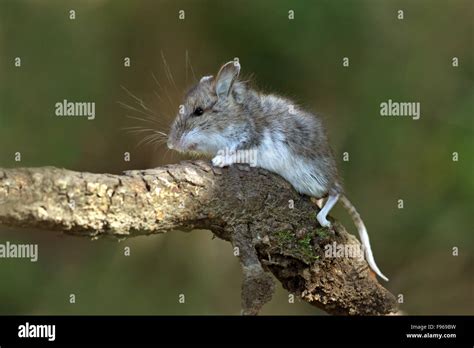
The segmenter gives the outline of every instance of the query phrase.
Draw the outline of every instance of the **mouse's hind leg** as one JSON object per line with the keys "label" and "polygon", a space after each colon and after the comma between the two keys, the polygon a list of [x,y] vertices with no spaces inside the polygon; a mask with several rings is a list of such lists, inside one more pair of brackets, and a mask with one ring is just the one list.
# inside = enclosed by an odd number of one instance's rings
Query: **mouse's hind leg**
{"label": "mouse's hind leg", "polygon": [[319,223],[322,227],[330,227],[331,225],[330,221],[327,220],[327,215],[337,202],[340,196],[339,194],[330,194],[325,204],[317,215],[317,219]]}

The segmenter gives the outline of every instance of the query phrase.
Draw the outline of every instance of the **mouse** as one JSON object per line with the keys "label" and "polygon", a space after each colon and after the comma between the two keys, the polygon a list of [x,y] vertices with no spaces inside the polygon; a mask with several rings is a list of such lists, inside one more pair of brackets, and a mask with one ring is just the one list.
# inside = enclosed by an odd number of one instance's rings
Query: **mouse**
{"label": "mouse", "polygon": [[316,217],[319,224],[323,227],[331,228],[331,222],[326,218],[337,202],[341,202],[351,217],[358,231],[368,264],[373,271],[381,278],[388,282],[387,277],[380,271],[375,261],[370,244],[368,232],[360,215],[345,193],[338,172],[334,155],[330,147],[327,133],[320,117],[304,109],[285,97],[259,91],[251,86],[250,82],[240,78],[241,64],[238,58],[223,64],[215,75],[204,76],[185,93],[183,102],[171,126],[167,141],[168,148],[184,153],[190,153],[211,156],[213,166],[224,167],[236,163],[237,153],[251,151],[256,154],[254,166],[262,168],[279,175],[289,182],[298,193],[325,200]]}

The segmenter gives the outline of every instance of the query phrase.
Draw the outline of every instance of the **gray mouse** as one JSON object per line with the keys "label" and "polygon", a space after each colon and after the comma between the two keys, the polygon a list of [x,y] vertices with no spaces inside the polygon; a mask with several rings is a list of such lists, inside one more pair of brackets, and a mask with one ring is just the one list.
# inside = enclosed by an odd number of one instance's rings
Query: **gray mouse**
{"label": "gray mouse", "polygon": [[258,155],[254,165],[278,174],[287,180],[299,192],[319,199],[328,198],[316,217],[322,227],[330,227],[331,223],[327,219],[327,215],[339,200],[351,216],[357,228],[366,256],[367,261],[372,270],[383,279],[388,281],[376,265],[371,249],[367,230],[358,212],[345,195],[325,130],[321,121],[316,115],[302,109],[286,98],[257,91],[251,88],[247,82],[238,79],[241,67],[237,58],[222,66],[216,76],[205,76],[186,93],[183,104],[171,127],[167,143],[169,148],[182,152],[191,152],[213,156],[212,164],[221,167],[232,165],[235,161],[236,156],[228,155],[246,151],[253,151]]}

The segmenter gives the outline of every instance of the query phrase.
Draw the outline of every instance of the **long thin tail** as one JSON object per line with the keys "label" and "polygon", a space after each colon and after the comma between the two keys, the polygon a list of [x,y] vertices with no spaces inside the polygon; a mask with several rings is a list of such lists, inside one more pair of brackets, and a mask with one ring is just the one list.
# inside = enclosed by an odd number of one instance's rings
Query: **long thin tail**
{"label": "long thin tail", "polygon": [[362,244],[365,250],[366,259],[371,269],[379,276],[386,281],[388,281],[388,278],[382,274],[375,262],[371,248],[368,234],[365,226],[359,214],[353,205],[345,195],[341,195],[340,200],[343,205],[348,212],[357,228]]}

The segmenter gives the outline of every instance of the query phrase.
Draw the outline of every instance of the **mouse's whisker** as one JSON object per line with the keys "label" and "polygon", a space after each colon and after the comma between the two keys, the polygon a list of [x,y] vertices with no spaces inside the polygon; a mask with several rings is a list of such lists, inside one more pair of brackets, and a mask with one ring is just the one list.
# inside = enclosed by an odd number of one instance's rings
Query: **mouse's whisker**
{"label": "mouse's whisker", "polygon": [[146,128],[138,127],[132,126],[134,127],[123,127],[122,130],[126,131],[133,134],[134,133],[152,132],[156,131],[155,130],[150,128]]}
{"label": "mouse's whisker", "polygon": [[168,140],[168,137],[156,136],[155,135],[153,142],[151,143],[156,143],[162,145],[162,144],[166,144]]}
{"label": "mouse's whisker", "polygon": [[123,102],[119,101],[116,102],[124,108],[124,109],[128,109],[142,114],[148,116],[146,117],[154,118],[155,116],[155,115],[147,113],[142,110],[136,108]]}
{"label": "mouse's whisker", "polygon": [[176,85],[175,81],[170,68],[165,58],[163,51],[162,50],[160,51],[163,62],[163,66],[164,68],[165,74],[167,77],[169,83],[175,88],[177,93],[179,93],[178,89]]}
{"label": "mouse's whisker", "polygon": [[146,140],[145,140],[143,144],[146,145],[147,145],[153,142],[155,138],[156,137],[152,134],[153,135],[148,136]]}
{"label": "mouse's whisker", "polygon": [[146,105],[143,100],[139,98],[131,92],[125,87],[122,85],[121,84],[121,88],[131,97],[136,100],[136,101],[143,109],[152,113],[154,111],[147,106]]}
{"label": "mouse's whisker", "polygon": [[158,80],[153,72],[151,74],[153,79],[161,91],[165,94],[172,109],[174,109],[175,106],[169,94],[167,89],[162,86]]}
{"label": "mouse's whisker", "polygon": [[163,99],[162,98],[158,93],[156,90],[153,90],[154,95],[155,95],[160,103],[164,103]]}
{"label": "mouse's whisker", "polygon": [[133,127],[126,127],[121,130],[124,130],[131,134],[136,134],[151,133],[155,135],[158,138],[167,140],[167,134],[158,130],[149,128]]}
{"label": "mouse's whisker", "polygon": [[162,146],[163,146],[164,142],[158,141],[154,141],[150,143],[152,144],[151,145],[156,149],[157,149]]}
{"label": "mouse's whisker", "polygon": [[144,144],[155,136],[154,134],[149,134],[151,135],[148,135],[143,138],[137,143],[136,147],[138,147]]}
{"label": "mouse's whisker", "polygon": [[167,122],[164,120],[153,118],[143,118],[138,116],[132,115],[124,115],[128,118],[129,118],[144,122],[148,122],[154,124],[155,124],[161,128],[165,128],[168,126],[168,122]]}
{"label": "mouse's whisker", "polygon": [[153,149],[156,151],[162,146],[162,142],[161,144],[159,143],[154,143],[153,145]]}
{"label": "mouse's whisker", "polygon": [[128,133],[135,134],[146,134],[148,133],[149,134],[145,136],[137,143],[136,147],[138,147],[143,144],[147,144],[150,142],[158,141],[163,143],[167,141],[167,134],[159,130],[138,126],[133,126],[129,127],[122,128],[128,132]]}
{"label": "mouse's whisker", "polygon": [[166,149],[164,156],[163,154],[163,159],[166,163],[166,159],[169,154],[169,150],[171,149],[167,148]]}
{"label": "mouse's whisker", "polygon": [[144,143],[147,144],[151,144],[149,145],[157,144],[161,145],[162,143],[166,142],[167,139],[166,138],[161,136],[161,134],[155,132],[152,137],[151,137]]}
{"label": "mouse's whisker", "polygon": [[158,121],[154,119],[142,118],[137,116],[127,115],[126,116],[126,117],[132,119],[144,122],[146,122],[158,125],[158,126],[162,126],[161,125]]}
{"label": "mouse's whisker", "polygon": [[155,134],[161,136],[166,137],[169,135],[161,131],[155,130]]}
{"label": "mouse's whisker", "polygon": [[193,65],[192,67],[191,61],[189,57],[188,50],[186,50],[186,63],[185,61],[186,67],[186,84],[187,82],[187,68],[189,65],[193,78],[193,79],[196,83],[197,79],[196,76],[194,72]]}
{"label": "mouse's whisker", "polygon": [[186,49],[185,54],[185,85],[188,85],[188,52]]}

